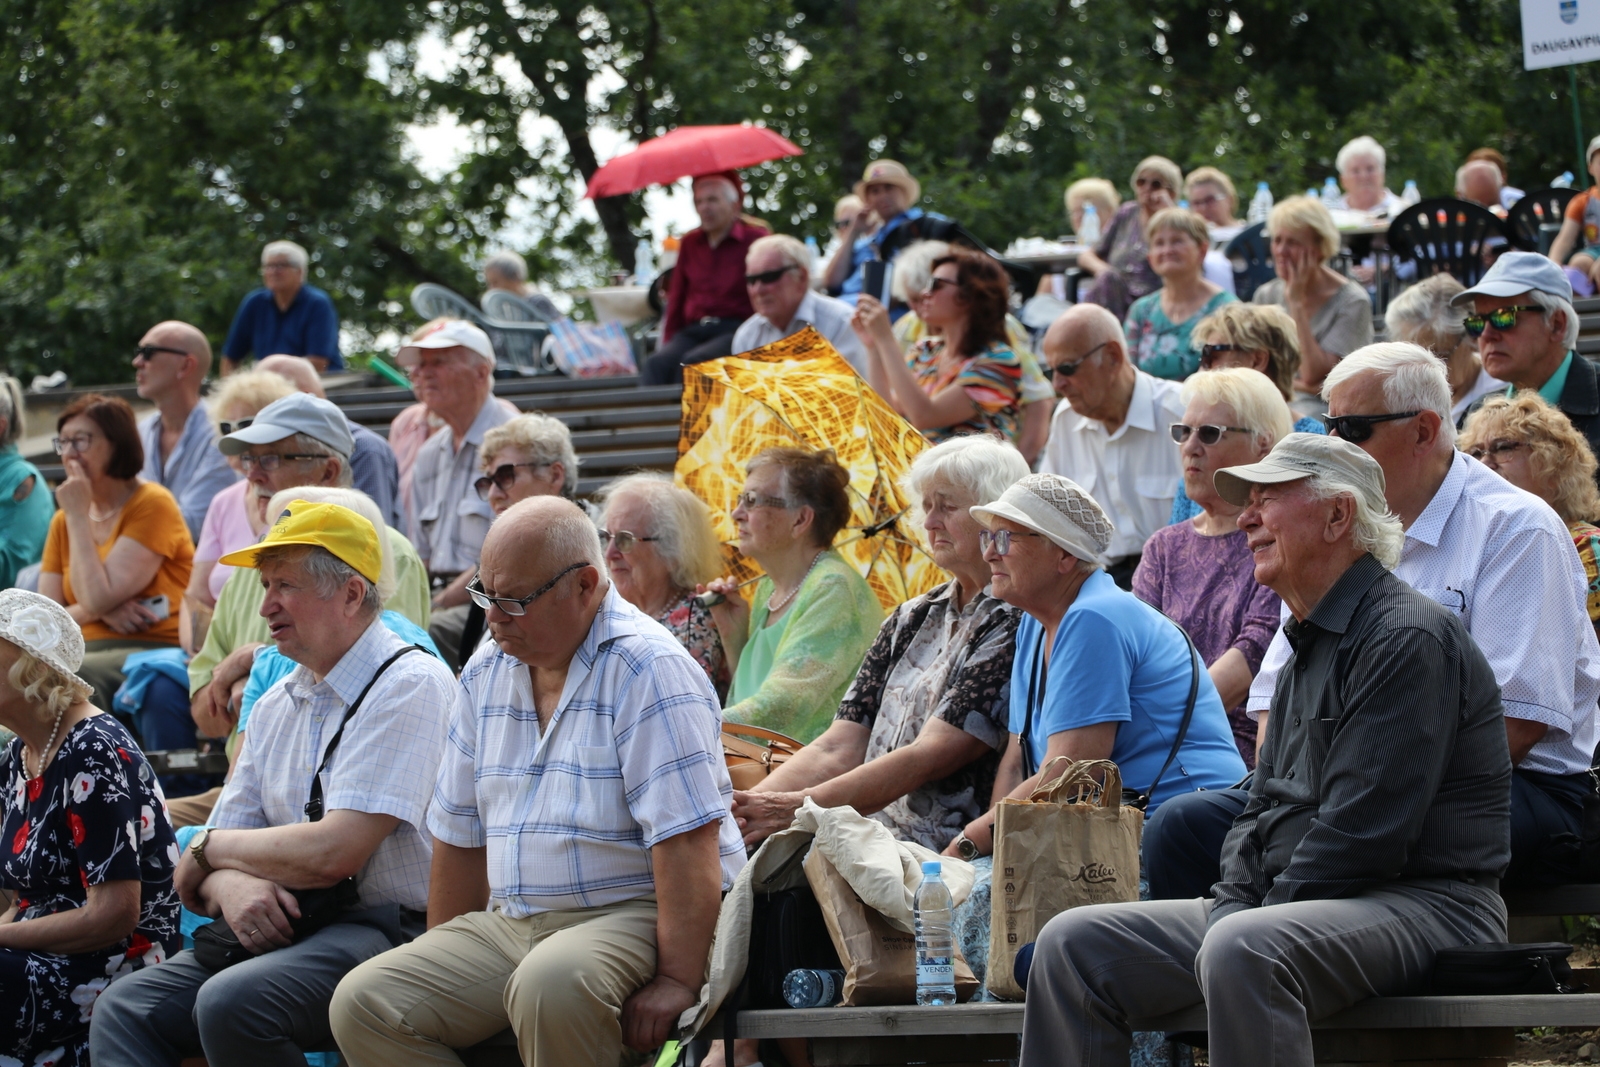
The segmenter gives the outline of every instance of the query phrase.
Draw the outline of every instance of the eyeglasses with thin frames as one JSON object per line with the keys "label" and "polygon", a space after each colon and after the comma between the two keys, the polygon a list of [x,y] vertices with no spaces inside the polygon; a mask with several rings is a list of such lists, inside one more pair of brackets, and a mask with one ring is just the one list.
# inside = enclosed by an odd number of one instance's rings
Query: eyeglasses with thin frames
{"label": "eyeglasses with thin frames", "polygon": [[1004,557],[1008,555],[1012,544],[1012,539],[1016,537],[1040,537],[1044,535],[1030,531],[1014,531],[1006,529],[991,531],[985,529],[979,531],[980,550],[986,554],[992,548],[997,556]]}
{"label": "eyeglasses with thin frames", "polygon": [[639,542],[655,542],[661,539],[656,536],[640,536],[626,530],[612,531],[601,528],[598,532],[603,547],[609,546],[614,540],[616,549],[620,552],[625,554],[630,553]]}
{"label": "eyeglasses with thin frames", "polygon": [[1486,447],[1480,446],[1467,450],[1467,455],[1478,461],[1498,463],[1501,458],[1523,448],[1530,447],[1525,441],[1499,440],[1491,443]]}
{"label": "eyeglasses with thin frames", "polygon": [[753,510],[757,508],[767,508],[788,509],[795,507],[790,502],[781,498],[761,495],[747,490],[736,497],[734,501],[735,507],[742,507],[747,510]]}
{"label": "eyeglasses with thin frames", "polygon": [[529,596],[521,598],[490,596],[483,588],[481,582],[481,574],[476,574],[465,588],[473,602],[486,611],[491,607],[496,607],[503,613],[512,617],[520,617],[525,615],[528,606],[555,586],[562,578],[576,570],[589,565],[584,562],[576,562],[566,567]]}
{"label": "eyeglasses with thin frames", "polygon": [[533,468],[548,467],[549,463],[517,463],[515,464],[503,464],[491,472],[479,477],[474,483],[474,487],[480,499],[487,501],[492,487],[497,487],[507,493],[515,481],[517,468]]}
{"label": "eyeglasses with thin frames", "polygon": [[1226,432],[1248,433],[1249,429],[1241,427],[1212,425],[1191,426],[1181,423],[1174,423],[1169,425],[1169,431],[1173,440],[1180,444],[1186,443],[1191,435],[1197,435],[1200,443],[1206,446],[1215,445]]}
{"label": "eyeglasses with thin frames", "polygon": [[1075,361],[1064,361],[1048,368],[1048,372],[1052,378],[1069,378],[1076,374],[1083,363],[1110,342],[1104,342],[1095,346]]}
{"label": "eyeglasses with thin frames", "polygon": [[291,454],[279,454],[273,453],[258,455],[246,452],[240,454],[236,457],[244,473],[248,475],[252,467],[257,467],[264,472],[269,473],[277,471],[285,461],[301,461],[331,458],[329,454],[313,454],[309,453]]}

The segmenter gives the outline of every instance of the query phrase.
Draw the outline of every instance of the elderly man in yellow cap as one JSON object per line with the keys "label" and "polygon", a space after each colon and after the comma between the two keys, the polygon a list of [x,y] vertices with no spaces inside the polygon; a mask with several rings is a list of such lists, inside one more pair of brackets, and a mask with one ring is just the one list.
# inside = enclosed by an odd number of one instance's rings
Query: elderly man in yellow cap
{"label": "elderly man in yellow cap", "polygon": [[396,637],[380,620],[378,531],[369,520],[340,505],[290,502],[261,543],[223,558],[231,566],[256,568],[265,591],[261,609],[278,649],[300,666],[258,700],[234,772],[212,816],[212,826],[195,837],[181,858],[173,881],[187,907],[218,920],[196,936],[197,949],[114,984],[117,997],[98,1001],[90,1034],[95,1064],[148,1067],[203,1055],[210,1063],[254,1066],[304,1064],[303,1052],[330,1039],[327,1004],[340,979],[355,966],[423,932],[433,845],[423,823],[444,747],[456,686],[451,672],[436,658]]}

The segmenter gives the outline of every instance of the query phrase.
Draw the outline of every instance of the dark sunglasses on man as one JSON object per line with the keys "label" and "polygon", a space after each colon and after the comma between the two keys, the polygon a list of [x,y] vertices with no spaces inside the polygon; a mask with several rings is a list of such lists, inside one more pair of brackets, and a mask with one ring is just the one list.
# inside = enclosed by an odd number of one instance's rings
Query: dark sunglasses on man
{"label": "dark sunglasses on man", "polygon": [[1468,335],[1474,338],[1481,337],[1487,326],[1492,326],[1499,332],[1509,331],[1516,326],[1519,313],[1526,311],[1544,312],[1544,308],[1537,305],[1516,305],[1493,310],[1484,315],[1469,315],[1463,320],[1463,325]]}
{"label": "dark sunglasses on man", "polygon": [[497,486],[504,492],[508,492],[516,479],[516,469],[521,468],[536,468],[550,465],[541,463],[520,463],[516,464],[504,464],[475,480],[474,487],[481,500],[487,500],[492,486]]}
{"label": "dark sunglasses on man", "polygon": [[147,362],[151,361],[155,355],[162,353],[174,354],[182,356],[190,355],[189,351],[158,345],[140,345],[135,348],[134,360],[142,359]]}
{"label": "dark sunglasses on man", "polygon": [[1104,342],[1095,346],[1075,361],[1065,361],[1049,367],[1048,371],[1052,378],[1068,378],[1074,376],[1085,361],[1097,351],[1110,342]]}
{"label": "dark sunglasses on man", "polygon": [[1173,440],[1180,444],[1186,443],[1191,435],[1197,435],[1201,444],[1208,446],[1215,445],[1226,432],[1249,433],[1248,428],[1207,424],[1194,427],[1181,423],[1171,423],[1168,429]]}
{"label": "dark sunglasses on man", "polygon": [[1404,412],[1375,415],[1353,415],[1333,416],[1321,413],[1317,417],[1325,426],[1329,435],[1336,436],[1353,444],[1358,444],[1371,438],[1377,423],[1398,420],[1417,416],[1421,411],[1414,410]]}
{"label": "dark sunglasses on man", "polygon": [[793,264],[781,268],[756,274],[746,274],[745,279],[746,285],[752,287],[764,284],[768,285],[775,284],[786,274],[797,269]]}

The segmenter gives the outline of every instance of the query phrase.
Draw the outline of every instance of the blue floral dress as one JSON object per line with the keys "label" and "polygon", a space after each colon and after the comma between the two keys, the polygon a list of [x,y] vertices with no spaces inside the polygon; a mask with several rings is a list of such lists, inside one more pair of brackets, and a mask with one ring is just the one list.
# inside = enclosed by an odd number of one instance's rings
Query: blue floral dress
{"label": "blue floral dress", "polygon": [[26,921],[85,906],[89,887],[113,881],[141,881],[141,914],[132,936],[104,949],[69,955],[0,948],[0,1062],[87,1067],[90,1017],[98,996],[108,984],[139,969],[158,964],[180,949],[179,902],[172,879],[179,854],[162,795],[151,769],[126,729],[108,714],[87,717],[69,729],[57,755],[40,778],[26,779],[19,739],[8,746],[0,841],[0,885],[16,894],[16,921]]}

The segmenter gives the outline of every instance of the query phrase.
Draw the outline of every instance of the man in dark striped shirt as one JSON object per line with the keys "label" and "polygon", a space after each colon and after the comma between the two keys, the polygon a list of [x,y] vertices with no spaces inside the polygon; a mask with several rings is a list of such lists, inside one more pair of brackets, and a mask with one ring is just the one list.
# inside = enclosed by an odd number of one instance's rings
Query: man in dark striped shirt
{"label": "man in dark striped shirt", "polygon": [[1426,981],[1438,949],[1505,939],[1505,914],[1497,883],[1509,860],[1511,766],[1499,690],[1488,663],[1460,620],[1389,573],[1399,556],[1403,529],[1386,506],[1382,470],[1364,451],[1338,438],[1291,433],[1261,463],[1218,471],[1216,488],[1229,501],[1246,507],[1239,521],[1254,556],[1257,580],[1277,591],[1294,617],[1285,626],[1294,651],[1280,676],[1248,804],[1226,840],[1216,898],[1082,907],[1049,922],[1037,943],[1025,1018],[1021,1065],[1127,1062],[1130,1037],[1125,1020],[1158,1016],[1206,1001],[1212,1063],[1311,1064],[1310,1023],[1369,997],[1415,991]]}

